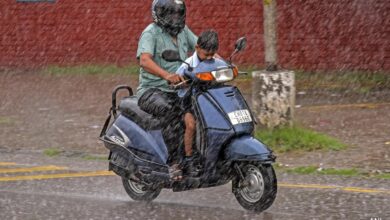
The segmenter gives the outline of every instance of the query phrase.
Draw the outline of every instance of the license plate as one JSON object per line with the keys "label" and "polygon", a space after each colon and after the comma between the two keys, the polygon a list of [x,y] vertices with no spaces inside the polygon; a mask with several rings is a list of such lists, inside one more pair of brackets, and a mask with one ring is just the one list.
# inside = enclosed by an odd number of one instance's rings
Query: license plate
{"label": "license plate", "polygon": [[251,122],[252,120],[250,113],[248,110],[239,110],[237,111],[236,111],[228,113],[229,118],[232,124],[235,125],[243,123]]}

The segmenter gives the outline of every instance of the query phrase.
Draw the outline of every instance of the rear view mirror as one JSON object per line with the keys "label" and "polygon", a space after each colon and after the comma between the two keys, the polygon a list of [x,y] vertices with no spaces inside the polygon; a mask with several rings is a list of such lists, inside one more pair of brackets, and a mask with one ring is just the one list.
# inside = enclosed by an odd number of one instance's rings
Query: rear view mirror
{"label": "rear view mirror", "polygon": [[238,39],[235,44],[235,48],[234,52],[230,55],[229,60],[230,64],[232,61],[232,59],[235,54],[245,49],[247,43],[247,39],[244,37],[242,37]]}
{"label": "rear view mirror", "polygon": [[238,52],[245,49],[247,43],[247,39],[244,37],[239,38],[236,42],[235,46],[235,50]]}
{"label": "rear view mirror", "polygon": [[180,57],[179,53],[177,51],[171,50],[164,50],[162,54],[162,58],[167,61],[170,62],[179,62],[177,61],[183,62]]}

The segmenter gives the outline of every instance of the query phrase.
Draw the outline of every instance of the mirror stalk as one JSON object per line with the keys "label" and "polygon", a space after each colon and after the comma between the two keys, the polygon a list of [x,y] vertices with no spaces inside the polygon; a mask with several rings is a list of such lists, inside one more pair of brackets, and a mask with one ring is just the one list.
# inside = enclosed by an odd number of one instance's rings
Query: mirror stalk
{"label": "mirror stalk", "polygon": [[232,59],[233,57],[238,51],[236,48],[234,51],[230,56],[228,60],[230,64],[232,63]]}
{"label": "mirror stalk", "polygon": [[192,66],[188,63],[184,61],[181,61],[181,62],[186,64],[188,67],[188,71],[192,72],[193,71],[193,67],[190,67]]}

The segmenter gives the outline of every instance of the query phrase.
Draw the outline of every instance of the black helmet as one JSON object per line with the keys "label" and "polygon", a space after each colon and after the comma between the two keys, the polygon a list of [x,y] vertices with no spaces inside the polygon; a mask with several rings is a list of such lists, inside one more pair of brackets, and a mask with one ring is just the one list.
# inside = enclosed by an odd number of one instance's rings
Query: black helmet
{"label": "black helmet", "polygon": [[185,26],[186,14],[186,8],[184,0],[154,0],[152,4],[152,16],[155,23],[172,36],[176,36],[183,30]]}

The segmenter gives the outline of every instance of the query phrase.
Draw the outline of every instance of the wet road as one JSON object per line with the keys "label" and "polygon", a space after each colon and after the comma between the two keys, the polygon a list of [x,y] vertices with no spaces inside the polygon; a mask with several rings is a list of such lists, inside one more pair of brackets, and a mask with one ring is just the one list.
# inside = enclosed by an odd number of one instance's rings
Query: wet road
{"label": "wet road", "polygon": [[262,214],[256,214],[243,210],[236,201],[232,193],[230,184],[218,187],[212,188],[173,193],[165,189],[156,200],[150,204],[135,202],[130,199],[122,187],[120,178],[106,171],[107,165],[105,161],[91,161],[73,157],[48,157],[36,152],[7,152],[3,151],[0,155],[0,219],[375,219],[390,219],[390,180],[346,178],[327,176],[306,176],[278,173],[279,188],[277,198],[272,207]]}
{"label": "wet road", "polygon": [[[105,149],[97,138],[111,102],[111,91],[116,85],[126,83],[136,88],[138,84],[137,75],[50,75],[22,71],[18,73],[0,73],[0,169],[0,220],[9,219],[261,219],[390,219],[390,180],[347,178],[328,176],[304,176],[281,173],[277,172],[279,184],[278,194],[275,203],[263,214],[257,215],[243,210],[232,195],[230,185],[213,188],[174,193],[166,190],[151,204],[132,202],[122,187],[121,179],[106,171],[107,163],[103,161],[94,161],[84,160],[77,157],[47,157],[42,154],[42,149],[54,149],[62,151],[66,155],[80,155],[84,153],[104,153]],[[337,93],[322,91],[300,91],[298,86],[297,103],[297,121],[301,121],[306,126],[338,138],[352,146],[345,151],[313,152],[304,155],[292,153],[278,157],[278,162],[298,166],[317,165],[322,162],[324,166],[340,168],[356,167],[369,170],[389,170],[388,144],[388,136],[390,104],[389,91],[380,91],[361,94]],[[245,96],[250,100],[251,88],[251,81],[247,79],[235,81]],[[332,106],[311,106],[330,104]]]}

